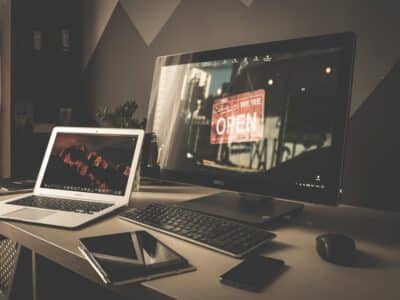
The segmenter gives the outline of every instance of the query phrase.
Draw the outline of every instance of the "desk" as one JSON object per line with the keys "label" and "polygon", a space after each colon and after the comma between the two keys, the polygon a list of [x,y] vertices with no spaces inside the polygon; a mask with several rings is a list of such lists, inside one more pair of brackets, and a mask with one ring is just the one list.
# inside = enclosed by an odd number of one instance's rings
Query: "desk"
{"label": "desk", "polygon": [[[281,277],[272,283],[261,293],[252,293],[222,285],[218,280],[219,276],[241,261],[151,230],[152,234],[184,256],[196,267],[198,271],[159,279],[139,284],[120,287],[115,290],[118,294],[129,296],[129,299],[144,299],[143,293],[150,299],[166,298],[193,299],[311,299],[400,299],[400,238],[398,233],[400,226],[400,213],[382,212],[346,206],[330,207],[307,204],[302,215],[288,223],[278,227],[269,229],[277,234],[276,240],[259,251],[265,255],[284,260],[289,268]],[[78,238],[87,236],[144,229],[140,226],[121,220],[114,214],[78,230],[66,230],[16,222],[0,221],[0,233],[29,249],[94,282],[101,284],[96,274],[77,249]],[[315,250],[315,239],[317,235],[329,231],[344,233],[354,237],[360,252],[357,267],[344,267],[330,264],[320,259]],[[177,202],[213,193],[213,189],[188,186],[144,186],[142,192],[134,193],[134,204],[140,206],[152,201]]]}

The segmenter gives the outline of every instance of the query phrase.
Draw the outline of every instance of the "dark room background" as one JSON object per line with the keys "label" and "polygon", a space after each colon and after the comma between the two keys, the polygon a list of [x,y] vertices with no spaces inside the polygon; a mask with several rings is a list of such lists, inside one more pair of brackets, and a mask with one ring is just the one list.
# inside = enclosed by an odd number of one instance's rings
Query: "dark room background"
{"label": "dark room background", "polygon": [[345,31],[357,32],[358,42],[353,89],[352,114],[356,111],[393,67],[400,56],[399,20],[395,0],[353,0],[349,1],[341,0],[332,1],[310,0],[297,1],[261,0],[248,1],[232,0],[201,0],[153,0],[149,1],[125,0],[86,0],[84,20],[85,24],[85,32],[84,75],[88,82],[89,94],[94,106],[123,102],[128,99],[133,99],[141,103],[140,113],[145,115],[150,91],[155,57],[161,55],[227,47],[236,45],[287,39]]}
{"label": "dark room background", "polygon": [[[138,117],[145,118],[151,87],[155,58],[160,55],[226,47],[347,31],[354,31],[357,36],[357,45],[348,141],[344,174],[343,203],[385,209],[400,209],[400,202],[396,193],[399,141],[397,130],[400,77],[400,37],[398,31],[400,24],[398,0],[337,0],[333,1],[323,0],[178,0],[76,0],[84,9],[75,15],[77,22],[82,22],[82,80],[84,111],[87,103],[92,117],[98,108],[106,106],[112,107],[134,99],[139,104]],[[4,149],[0,156],[6,157]],[[3,87],[3,97],[6,91]]]}
{"label": "dark room background", "polygon": [[351,0],[322,1],[318,0],[253,0],[201,0],[155,0],[151,1],[139,0],[86,0],[84,16],[84,63],[83,72],[86,94],[93,110],[104,105],[112,106],[132,99],[139,103],[139,115],[145,117],[151,88],[153,67],[156,56],[160,55],[225,47],[236,45],[287,39],[345,31],[354,31],[357,35],[357,44],[349,136],[346,156],[343,203],[389,209],[400,207],[396,191],[398,156],[397,112],[399,97],[400,72],[399,67],[400,47],[398,5],[396,0]]}

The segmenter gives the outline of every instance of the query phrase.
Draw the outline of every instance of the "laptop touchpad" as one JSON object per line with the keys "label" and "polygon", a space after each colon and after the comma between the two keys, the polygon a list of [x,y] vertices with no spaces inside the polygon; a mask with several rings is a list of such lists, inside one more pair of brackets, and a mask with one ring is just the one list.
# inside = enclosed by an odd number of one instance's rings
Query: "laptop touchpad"
{"label": "laptop touchpad", "polygon": [[51,211],[39,210],[27,208],[23,208],[4,215],[2,216],[6,217],[15,218],[19,218],[27,220],[38,220],[56,213],[56,212]]}

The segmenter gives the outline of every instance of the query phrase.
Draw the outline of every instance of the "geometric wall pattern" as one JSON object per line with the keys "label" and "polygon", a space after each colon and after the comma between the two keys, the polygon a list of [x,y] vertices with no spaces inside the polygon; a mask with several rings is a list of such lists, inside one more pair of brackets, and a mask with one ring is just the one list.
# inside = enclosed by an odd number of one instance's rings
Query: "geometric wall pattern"
{"label": "geometric wall pattern", "polygon": [[[272,22],[279,22],[279,30],[284,31],[296,22],[303,22],[302,26],[311,26],[312,30],[306,30],[318,34],[332,31],[327,24],[333,22],[339,27],[332,32],[347,31],[349,27],[364,34],[358,38],[364,42],[358,46],[357,61],[361,58],[364,62],[355,70],[355,77],[361,78],[354,83],[351,111],[352,115],[377,85],[380,79],[384,78],[396,61],[393,57],[396,47],[399,43],[386,38],[384,32],[395,31],[398,21],[393,15],[387,17],[387,11],[390,11],[390,2],[384,5],[378,0],[371,0],[363,8],[349,2],[343,11],[326,7],[326,14],[321,14],[319,20],[318,14],[309,16],[305,18],[299,13],[298,18],[283,14],[278,17],[273,17]],[[213,1],[167,0],[84,0],[87,7],[85,18],[84,35],[88,40],[84,43],[83,68],[88,64],[98,44],[117,5],[123,9],[146,46],[150,47],[161,31],[171,18],[178,7],[186,3],[186,7],[191,6],[195,3],[205,3],[204,6]],[[243,8],[266,6],[266,14],[282,7],[282,3],[276,0],[266,1],[240,0],[221,0],[214,3],[226,3],[225,11],[235,10],[235,3],[240,3]],[[305,0],[300,9],[311,12],[307,7],[314,7],[315,11],[321,11],[320,2],[316,0]],[[388,50],[385,46],[381,49],[374,49],[373,44],[379,42],[386,46],[392,42],[394,46],[389,54],[382,50]],[[284,7],[289,7],[294,12],[298,1],[286,1]],[[264,28],[267,37],[274,30],[271,26]],[[368,29],[363,28],[365,22],[369,24]],[[359,18],[350,18],[351,13],[355,16],[359,15]],[[256,12],[260,15],[265,7]],[[370,20],[365,19],[362,15],[366,15]],[[215,4],[217,10],[221,10],[221,8]],[[241,16],[250,16],[244,12]],[[199,15],[208,14],[200,11]],[[317,19],[319,23],[315,23],[313,19]],[[344,18],[350,21],[343,22]],[[359,49],[363,48],[361,55]],[[374,59],[369,59],[375,54]],[[271,15],[265,19],[271,19]],[[374,10],[374,14],[369,13]],[[249,30],[249,35],[253,34]],[[386,9],[383,13],[382,8]],[[239,18],[238,22],[243,21]]]}
{"label": "geometric wall pattern", "polygon": [[84,2],[85,20],[83,28],[83,35],[85,38],[83,45],[83,69],[85,68],[89,61],[96,48],[103,33],[109,21],[118,2],[118,0],[85,0]]}
{"label": "geometric wall pattern", "polygon": [[[90,38],[84,44],[84,51],[83,55],[84,59],[83,66],[85,68],[99,41],[107,25],[118,2],[120,3],[148,47],[162,29],[165,24],[172,15],[182,0],[84,0],[86,14],[85,17],[84,36]],[[238,0],[244,5],[248,7],[252,6],[253,0]]]}
{"label": "geometric wall pattern", "polygon": [[399,115],[400,107],[400,60],[379,84],[353,116],[349,125],[347,151],[346,156],[344,189],[347,193],[347,197],[350,203],[378,209],[388,209],[400,211],[400,203],[398,193],[398,184],[400,160],[400,141],[398,131],[400,127]]}
{"label": "geometric wall pattern", "polygon": [[354,30],[357,36],[357,44],[350,126],[344,178],[344,203],[373,207],[395,208],[386,202],[390,195],[383,195],[378,199],[380,192],[393,190],[385,188],[385,182],[391,182],[380,163],[388,165],[398,142],[397,134],[394,128],[399,128],[397,118],[400,80],[400,41],[397,30],[400,26],[397,10],[390,5],[397,1],[369,0],[360,6],[358,1],[285,0],[270,0],[266,1],[236,0],[85,0],[90,12],[85,14],[86,32],[94,32],[94,37],[89,37],[90,44],[85,48],[86,65],[83,75],[89,87],[88,95],[95,107],[118,104],[133,99],[139,102],[143,114],[147,109],[155,56],[172,53],[220,48],[240,44],[246,44]]}
{"label": "geometric wall pattern", "polygon": [[119,0],[125,10],[131,21],[133,23],[145,42],[148,47],[171,16],[181,1],[179,0],[157,0],[153,1],[143,0]]}

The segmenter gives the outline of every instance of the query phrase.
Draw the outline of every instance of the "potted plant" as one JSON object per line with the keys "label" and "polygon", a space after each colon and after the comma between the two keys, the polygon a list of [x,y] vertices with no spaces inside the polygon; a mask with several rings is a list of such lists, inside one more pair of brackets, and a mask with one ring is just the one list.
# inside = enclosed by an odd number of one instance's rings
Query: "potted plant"
{"label": "potted plant", "polygon": [[[97,110],[95,115],[96,119],[97,125],[101,127],[126,128],[144,129],[146,124],[146,118],[140,121],[135,118],[135,114],[138,108],[138,104],[134,101],[128,101],[123,104],[116,107],[114,112],[110,112],[109,107],[104,107]],[[139,162],[133,185],[133,191],[139,191],[140,185],[140,164]]]}
{"label": "potted plant", "polygon": [[105,107],[101,108],[96,111],[96,121],[99,127],[103,127],[126,128],[144,128],[146,123],[146,119],[141,120],[141,121],[135,118],[135,114],[138,108],[138,104],[134,101],[128,101],[123,104],[116,107],[114,112],[110,112],[109,107]]}

